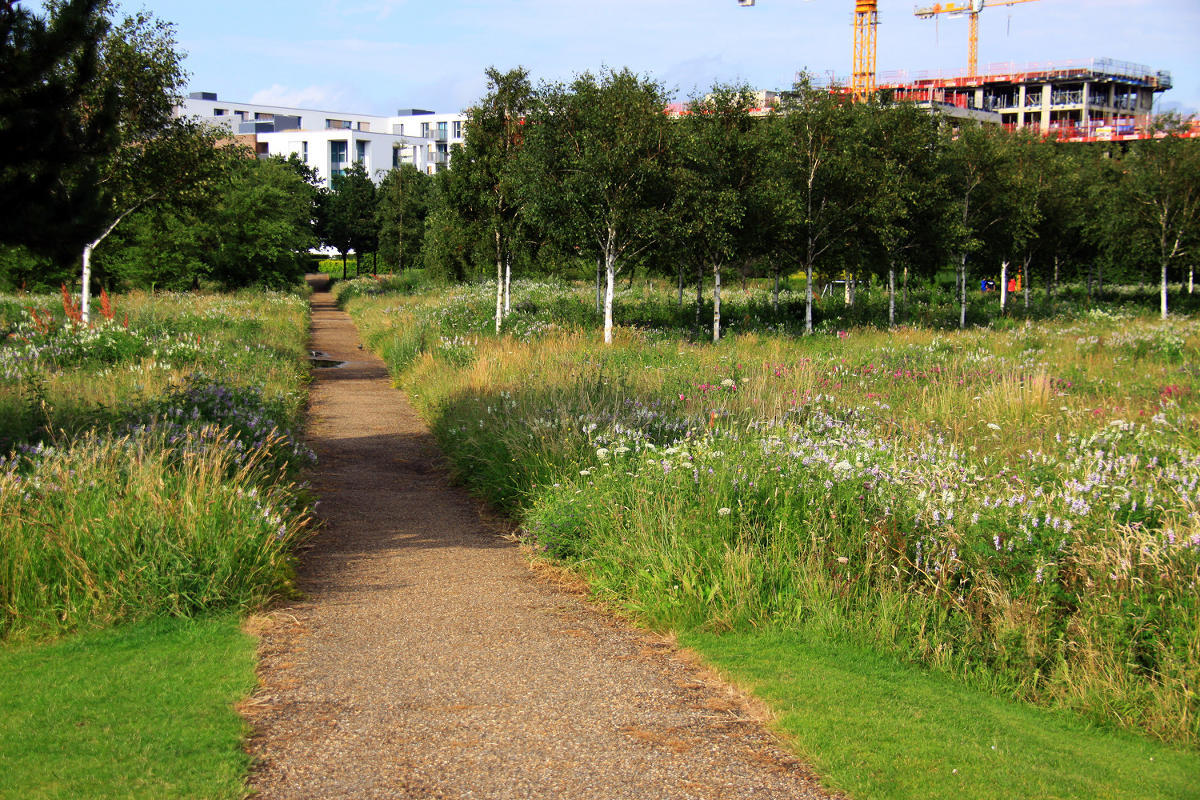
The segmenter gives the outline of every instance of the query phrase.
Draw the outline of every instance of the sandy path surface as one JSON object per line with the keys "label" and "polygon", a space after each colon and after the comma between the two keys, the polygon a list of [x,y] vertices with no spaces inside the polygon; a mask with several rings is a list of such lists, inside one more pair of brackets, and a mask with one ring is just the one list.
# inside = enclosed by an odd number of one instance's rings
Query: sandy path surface
{"label": "sandy path surface", "polygon": [[256,732],[250,747],[258,762],[250,788],[267,798],[826,798],[807,769],[779,748],[743,702],[652,634],[635,630],[534,574],[517,548],[481,519],[479,504],[449,482],[433,438],[401,392],[391,387],[384,364],[363,349],[348,316],[336,310],[327,292],[313,299],[313,348],[350,363],[340,368],[315,370],[308,439],[321,460],[314,480],[325,525],[305,555],[301,578],[306,600],[273,613],[262,634],[262,689],[244,708]]}

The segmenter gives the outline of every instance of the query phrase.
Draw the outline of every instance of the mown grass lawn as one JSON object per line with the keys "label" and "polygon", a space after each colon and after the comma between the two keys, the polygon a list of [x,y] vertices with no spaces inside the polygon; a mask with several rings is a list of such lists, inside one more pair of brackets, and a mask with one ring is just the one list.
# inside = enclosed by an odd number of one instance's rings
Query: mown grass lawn
{"label": "mown grass lawn", "polygon": [[0,798],[236,798],[244,795],[243,779],[249,760],[240,745],[247,728],[233,707],[255,687],[255,641],[239,629],[239,616],[231,614],[197,619],[164,619],[75,635],[51,643],[12,645],[0,650],[0,674],[6,676],[0,688]]}
{"label": "mown grass lawn", "polygon": [[679,638],[729,677],[767,703],[776,715],[776,727],[830,787],[847,792],[851,797],[875,800],[1011,800],[1018,797],[1045,800],[1193,800],[1200,795],[1200,754],[1163,745],[1129,733],[1088,726],[1078,715],[1047,710],[997,697],[887,656],[847,644],[816,641],[792,631],[767,631],[719,634],[687,633]]}

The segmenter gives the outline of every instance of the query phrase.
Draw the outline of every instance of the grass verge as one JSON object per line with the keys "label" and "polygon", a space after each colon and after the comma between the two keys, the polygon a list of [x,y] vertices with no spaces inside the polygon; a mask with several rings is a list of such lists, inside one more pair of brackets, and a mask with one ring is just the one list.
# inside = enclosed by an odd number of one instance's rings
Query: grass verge
{"label": "grass verge", "polygon": [[243,778],[249,759],[240,746],[246,728],[233,706],[254,688],[254,639],[239,630],[239,616],[231,614],[205,618],[162,619],[79,635],[49,643],[0,648],[0,674],[7,676],[0,697],[0,798],[238,798],[244,795]]}
{"label": "grass verge", "polygon": [[681,635],[680,642],[698,652],[727,676],[767,703],[776,715],[776,728],[831,786],[858,798],[877,800],[939,800],[1037,798],[1044,800],[1183,800],[1200,796],[1200,754],[1176,749],[1128,733],[1089,726],[1078,715],[1042,709],[989,695],[947,678],[857,646],[813,639],[793,631],[768,630],[719,634],[692,632]]}

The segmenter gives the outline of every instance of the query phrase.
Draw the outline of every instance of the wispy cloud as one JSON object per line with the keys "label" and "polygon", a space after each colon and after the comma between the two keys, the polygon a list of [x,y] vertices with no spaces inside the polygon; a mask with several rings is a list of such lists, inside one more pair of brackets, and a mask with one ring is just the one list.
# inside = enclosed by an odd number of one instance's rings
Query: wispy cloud
{"label": "wispy cloud", "polygon": [[293,108],[312,108],[333,109],[344,105],[347,99],[344,91],[335,87],[313,85],[301,88],[289,87],[278,83],[252,94],[249,102],[257,104],[283,106]]}

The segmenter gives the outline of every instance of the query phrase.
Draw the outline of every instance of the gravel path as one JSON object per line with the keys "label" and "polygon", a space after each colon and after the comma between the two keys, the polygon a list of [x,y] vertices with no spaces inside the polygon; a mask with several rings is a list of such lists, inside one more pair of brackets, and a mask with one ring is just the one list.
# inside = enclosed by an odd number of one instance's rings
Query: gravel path
{"label": "gravel path", "polygon": [[349,364],[315,371],[308,438],[321,462],[314,480],[325,525],[306,554],[301,577],[306,600],[271,614],[261,627],[262,689],[243,708],[255,731],[250,750],[258,763],[250,785],[263,798],[826,798],[807,769],[775,745],[747,703],[654,635],[633,629],[534,573],[516,546],[485,521],[475,500],[448,482],[435,442],[402,393],[391,387],[384,365],[359,345],[349,316],[337,311],[328,292],[313,296],[313,348]]}

